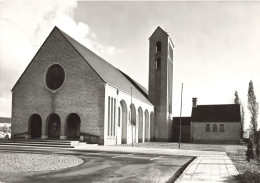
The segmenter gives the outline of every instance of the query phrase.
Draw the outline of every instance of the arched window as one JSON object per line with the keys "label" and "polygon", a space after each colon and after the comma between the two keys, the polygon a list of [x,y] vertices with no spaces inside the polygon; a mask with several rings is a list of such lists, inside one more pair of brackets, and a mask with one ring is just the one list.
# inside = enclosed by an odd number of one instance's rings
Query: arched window
{"label": "arched window", "polygon": [[210,132],[210,124],[207,124],[206,127],[206,132]]}
{"label": "arched window", "polygon": [[160,53],[161,51],[161,42],[159,40],[156,44],[156,53]]}
{"label": "arched window", "polygon": [[213,132],[217,132],[217,124],[213,124]]}
{"label": "arched window", "polygon": [[224,132],[224,124],[220,124],[219,132],[220,130],[220,132]]}

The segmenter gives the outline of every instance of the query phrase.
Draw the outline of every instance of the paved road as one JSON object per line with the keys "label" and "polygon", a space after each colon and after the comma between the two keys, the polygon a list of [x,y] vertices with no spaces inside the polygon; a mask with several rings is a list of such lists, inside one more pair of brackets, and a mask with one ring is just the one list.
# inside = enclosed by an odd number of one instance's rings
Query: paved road
{"label": "paved road", "polygon": [[[71,156],[78,157],[84,160],[84,163],[78,166],[61,170],[38,172],[12,173],[0,173],[0,182],[62,182],[128,182],[126,183],[135,182],[167,182],[183,164],[189,161],[193,157],[179,156],[170,156],[148,155],[144,155],[128,153],[129,154],[99,152],[82,152],[72,151],[56,150],[54,154],[65,154]],[[24,152],[23,150],[18,152]],[[7,150],[2,150],[6,152]],[[35,153],[37,153],[36,149]]]}

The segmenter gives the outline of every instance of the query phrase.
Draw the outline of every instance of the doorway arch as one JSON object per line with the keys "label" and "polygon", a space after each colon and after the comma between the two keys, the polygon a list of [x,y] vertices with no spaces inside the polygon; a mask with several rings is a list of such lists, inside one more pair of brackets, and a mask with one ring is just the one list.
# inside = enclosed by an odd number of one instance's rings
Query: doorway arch
{"label": "doorway arch", "polygon": [[79,115],[75,113],[70,113],[72,114],[69,114],[66,121],[67,125],[66,131],[67,135],[67,138],[71,139],[75,139],[75,138],[79,139],[80,137],[80,127],[81,121]]}
{"label": "doorway arch", "polygon": [[31,136],[31,138],[41,138],[42,128],[42,120],[40,116],[41,115],[36,114],[32,114],[29,119],[29,129],[28,131]]}
{"label": "doorway arch", "polygon": [[150,141],[154,141],[155,143],[155,128],[154,115],[152,111],[150,114]]}
{"label": "doorway arch", "polygon": [[127,106],[125,101],[123,100],[121,100],[120,103],[122,111],[122,122],[121,131],[122,129],[121,137],[122,141],[121,142],[122,144],[126,144],[127,142]]}
{"label": "doorway arch", "polygon": [[149,122],[149,114],[148,110],[145,110],[145,142],[149,142],[149,134],[150,132],[149,127],[150,129]]}
{"label": "doorway arch", "polygon": [[141,107],[139,107],[138,110],[138,115],[139,119],[138,122],[139,120],[138,129],[138,141],[139,143],[143,142],[143,111]]}
{"label": "doorway arch", "polygon": [[60,126],[61,121],[59,116],[57,114],[53,113],[49,115],[47,119],[47,125],[48,137],[51,138],[60,138],[60,128],[61,124]]}

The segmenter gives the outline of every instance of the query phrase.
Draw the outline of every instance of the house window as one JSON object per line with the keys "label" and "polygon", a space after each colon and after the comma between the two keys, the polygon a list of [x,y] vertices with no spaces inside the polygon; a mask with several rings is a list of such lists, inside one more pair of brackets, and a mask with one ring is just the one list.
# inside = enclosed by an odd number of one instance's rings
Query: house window
{"label": "house window", "polygon": [[156,53],[160,53],[161,51],[161,42],[159,40],[156,44]]}
{"label": "house window", "polygon": [[206,127],[206,132],[210,132],[210,124],[207,124]]}
{"label": "house window", "polygon": [[224,132],[224,124],[220,124],[219,132],[220,130],[220,132]]}
{"label": "house window", "polygon": [[217,124],[213,124],[213,132],[217,132]]}

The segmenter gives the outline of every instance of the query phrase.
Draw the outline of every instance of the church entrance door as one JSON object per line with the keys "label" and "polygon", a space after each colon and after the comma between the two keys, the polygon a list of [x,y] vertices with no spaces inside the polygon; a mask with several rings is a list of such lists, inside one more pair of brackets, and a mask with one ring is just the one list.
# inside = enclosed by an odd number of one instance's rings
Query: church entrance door
{"label": "church entrance door", "polygon": [[31,138],[39,138],[41,137],[42,127],[42,122],[41,117],[37,114],[33,114],[30,118],[30,130]]}
{"label": "church entrance door", "polygon": [[77,139],[80,137],[80,119],[79,115],[75,114],[77,113],[72,113],[72,115],[71,113],[67,119],[67,138],[72,139],[78,138]]}
{"label": "church entrance door", "polygon": [[48,137],[51,138],[60,138],[60,119],[58,115],[56,114],[52,114],[49,116],[48,125]]}

